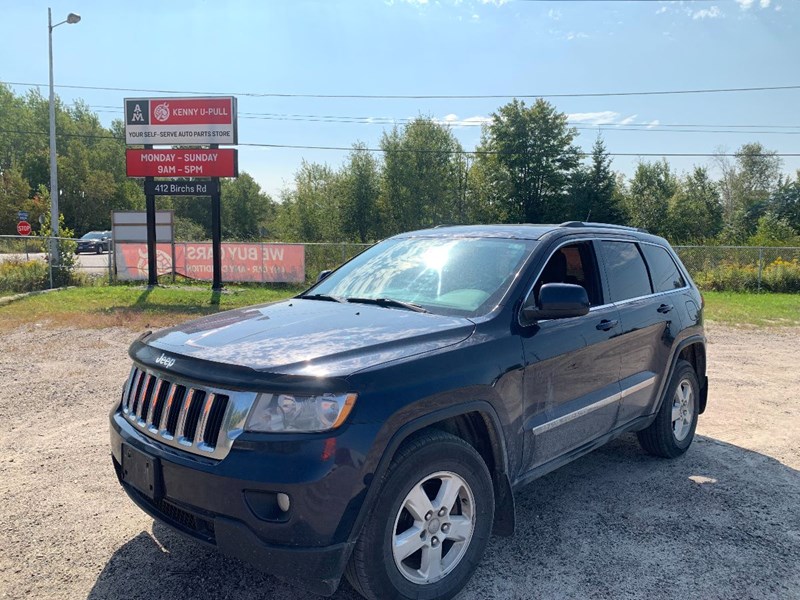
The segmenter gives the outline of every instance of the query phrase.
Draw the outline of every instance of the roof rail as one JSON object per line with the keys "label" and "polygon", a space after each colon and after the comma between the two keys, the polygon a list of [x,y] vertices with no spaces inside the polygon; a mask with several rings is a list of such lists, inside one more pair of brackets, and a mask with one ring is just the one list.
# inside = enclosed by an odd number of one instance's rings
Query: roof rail
{"label": "roof rail", "polygon": [[635,231],[643,233],[650,233],[646,230],[647,229],[621,225],[592,222],[572,221],[567,221],[560,224],[559,227],[567,227],[572,228],[591,227],[617,229],[631,231]]}

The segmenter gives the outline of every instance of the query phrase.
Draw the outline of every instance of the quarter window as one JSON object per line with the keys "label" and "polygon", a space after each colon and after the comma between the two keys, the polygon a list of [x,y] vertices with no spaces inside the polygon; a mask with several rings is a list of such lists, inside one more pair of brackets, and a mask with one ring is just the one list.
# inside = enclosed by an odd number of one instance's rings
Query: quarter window
{"label": "quarter window", "polygon": [[686,285],[685,281],[669,252],[663,247],[646,244],[642,244],[642,250],[650,270],[653,287],[656,292],[664,292],[685,287]]}
{"label": "quarter window", "polygon": [[601,245],[609,284],[611,301],[618,302],[633,298],[649,295],[652,291],[647,269],[644,261],[637,245],[630,242],[622,242],[602,241]]}

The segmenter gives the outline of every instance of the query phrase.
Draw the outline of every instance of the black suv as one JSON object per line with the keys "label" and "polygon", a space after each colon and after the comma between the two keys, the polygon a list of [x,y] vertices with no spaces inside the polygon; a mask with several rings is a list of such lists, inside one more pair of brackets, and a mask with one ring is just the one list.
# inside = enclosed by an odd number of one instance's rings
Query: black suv
{"label": "black suv", "polygon": [[451,598],[465,585],[482,556],[490,534],[511,535],[514,530],[514,490],[626,432],[635,431],[644,449],[655,456],[677,457],[688,449],[708,396],[701,296],[666,240],[635,229],[570,221],[559,226],[521,225],[446,227],[403,234],[380,242],[321,279],[308,291],[287,301],[222,313],[138,338],[130,348],[133,366],[120,401],[111,412],[111,446],[116,474],[129,497],[151,516],[192,537],[326,596],[336,591],[342,575],[366,598]]}
{"label": "black suv", "polygon": [[99,254],[110,250],[112,241],[112,231],[90,231],[82,236],[77,242],[75,250],[75,254],[79,254],[83,252],[90,252]]}

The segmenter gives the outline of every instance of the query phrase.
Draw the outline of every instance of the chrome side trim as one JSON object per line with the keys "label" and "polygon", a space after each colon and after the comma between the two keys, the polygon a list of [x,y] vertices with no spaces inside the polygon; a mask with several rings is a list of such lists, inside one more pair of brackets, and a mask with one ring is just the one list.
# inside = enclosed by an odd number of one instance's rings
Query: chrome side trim
{"label": "chrome side trim", "polygon": [[599,409],[614,403],[628,396],[653,385],[657,378],[653,376],[640,382],[626,388],[620,392],[611,395],[587,406],[537,426],[532,429],[532,433],[536,435],[541,434],[579,418]]}
{"label": "chrome side trim", "polygon": [[656,380],[656,376],[652,376],[638,383],[628,387],[621,391],[620,395],[621,399],[626,397],[653,385]]}
{"label": "chrome side trim", "polygon": [[533,428],[532,432],[536,435],[546,432],[557,427],[565,424],[599,409],[618,401],[621,397],[620,393],[616,393],[599,401],[545,423]]}

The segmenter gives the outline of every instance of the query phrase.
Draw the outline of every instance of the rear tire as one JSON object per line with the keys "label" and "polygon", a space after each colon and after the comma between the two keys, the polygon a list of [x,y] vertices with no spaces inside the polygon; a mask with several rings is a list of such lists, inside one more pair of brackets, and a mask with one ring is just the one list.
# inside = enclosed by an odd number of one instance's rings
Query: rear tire
{"label": "rear tire", "polygon": [[653,455],[666,458],[674,458],[683,454],[691,445],[695,432],[699,413],[700,391],[697,375],[691,363],[679,359],[659,411],[653,423],[644,430],[637,432],[639,443],[645,451]]}
{"label": "rear tire", "polygon": [[474,448],[460,438],[438,430],[428,430],[405,442],[392,460],[375,503],[357,542],[345,572],[346,577],[354,589],[369,600],[407,599],[446,600],[454,597],[467,583],[482,557],[490,535],[494,512],[494,495],[490,473],[484,461]]}

